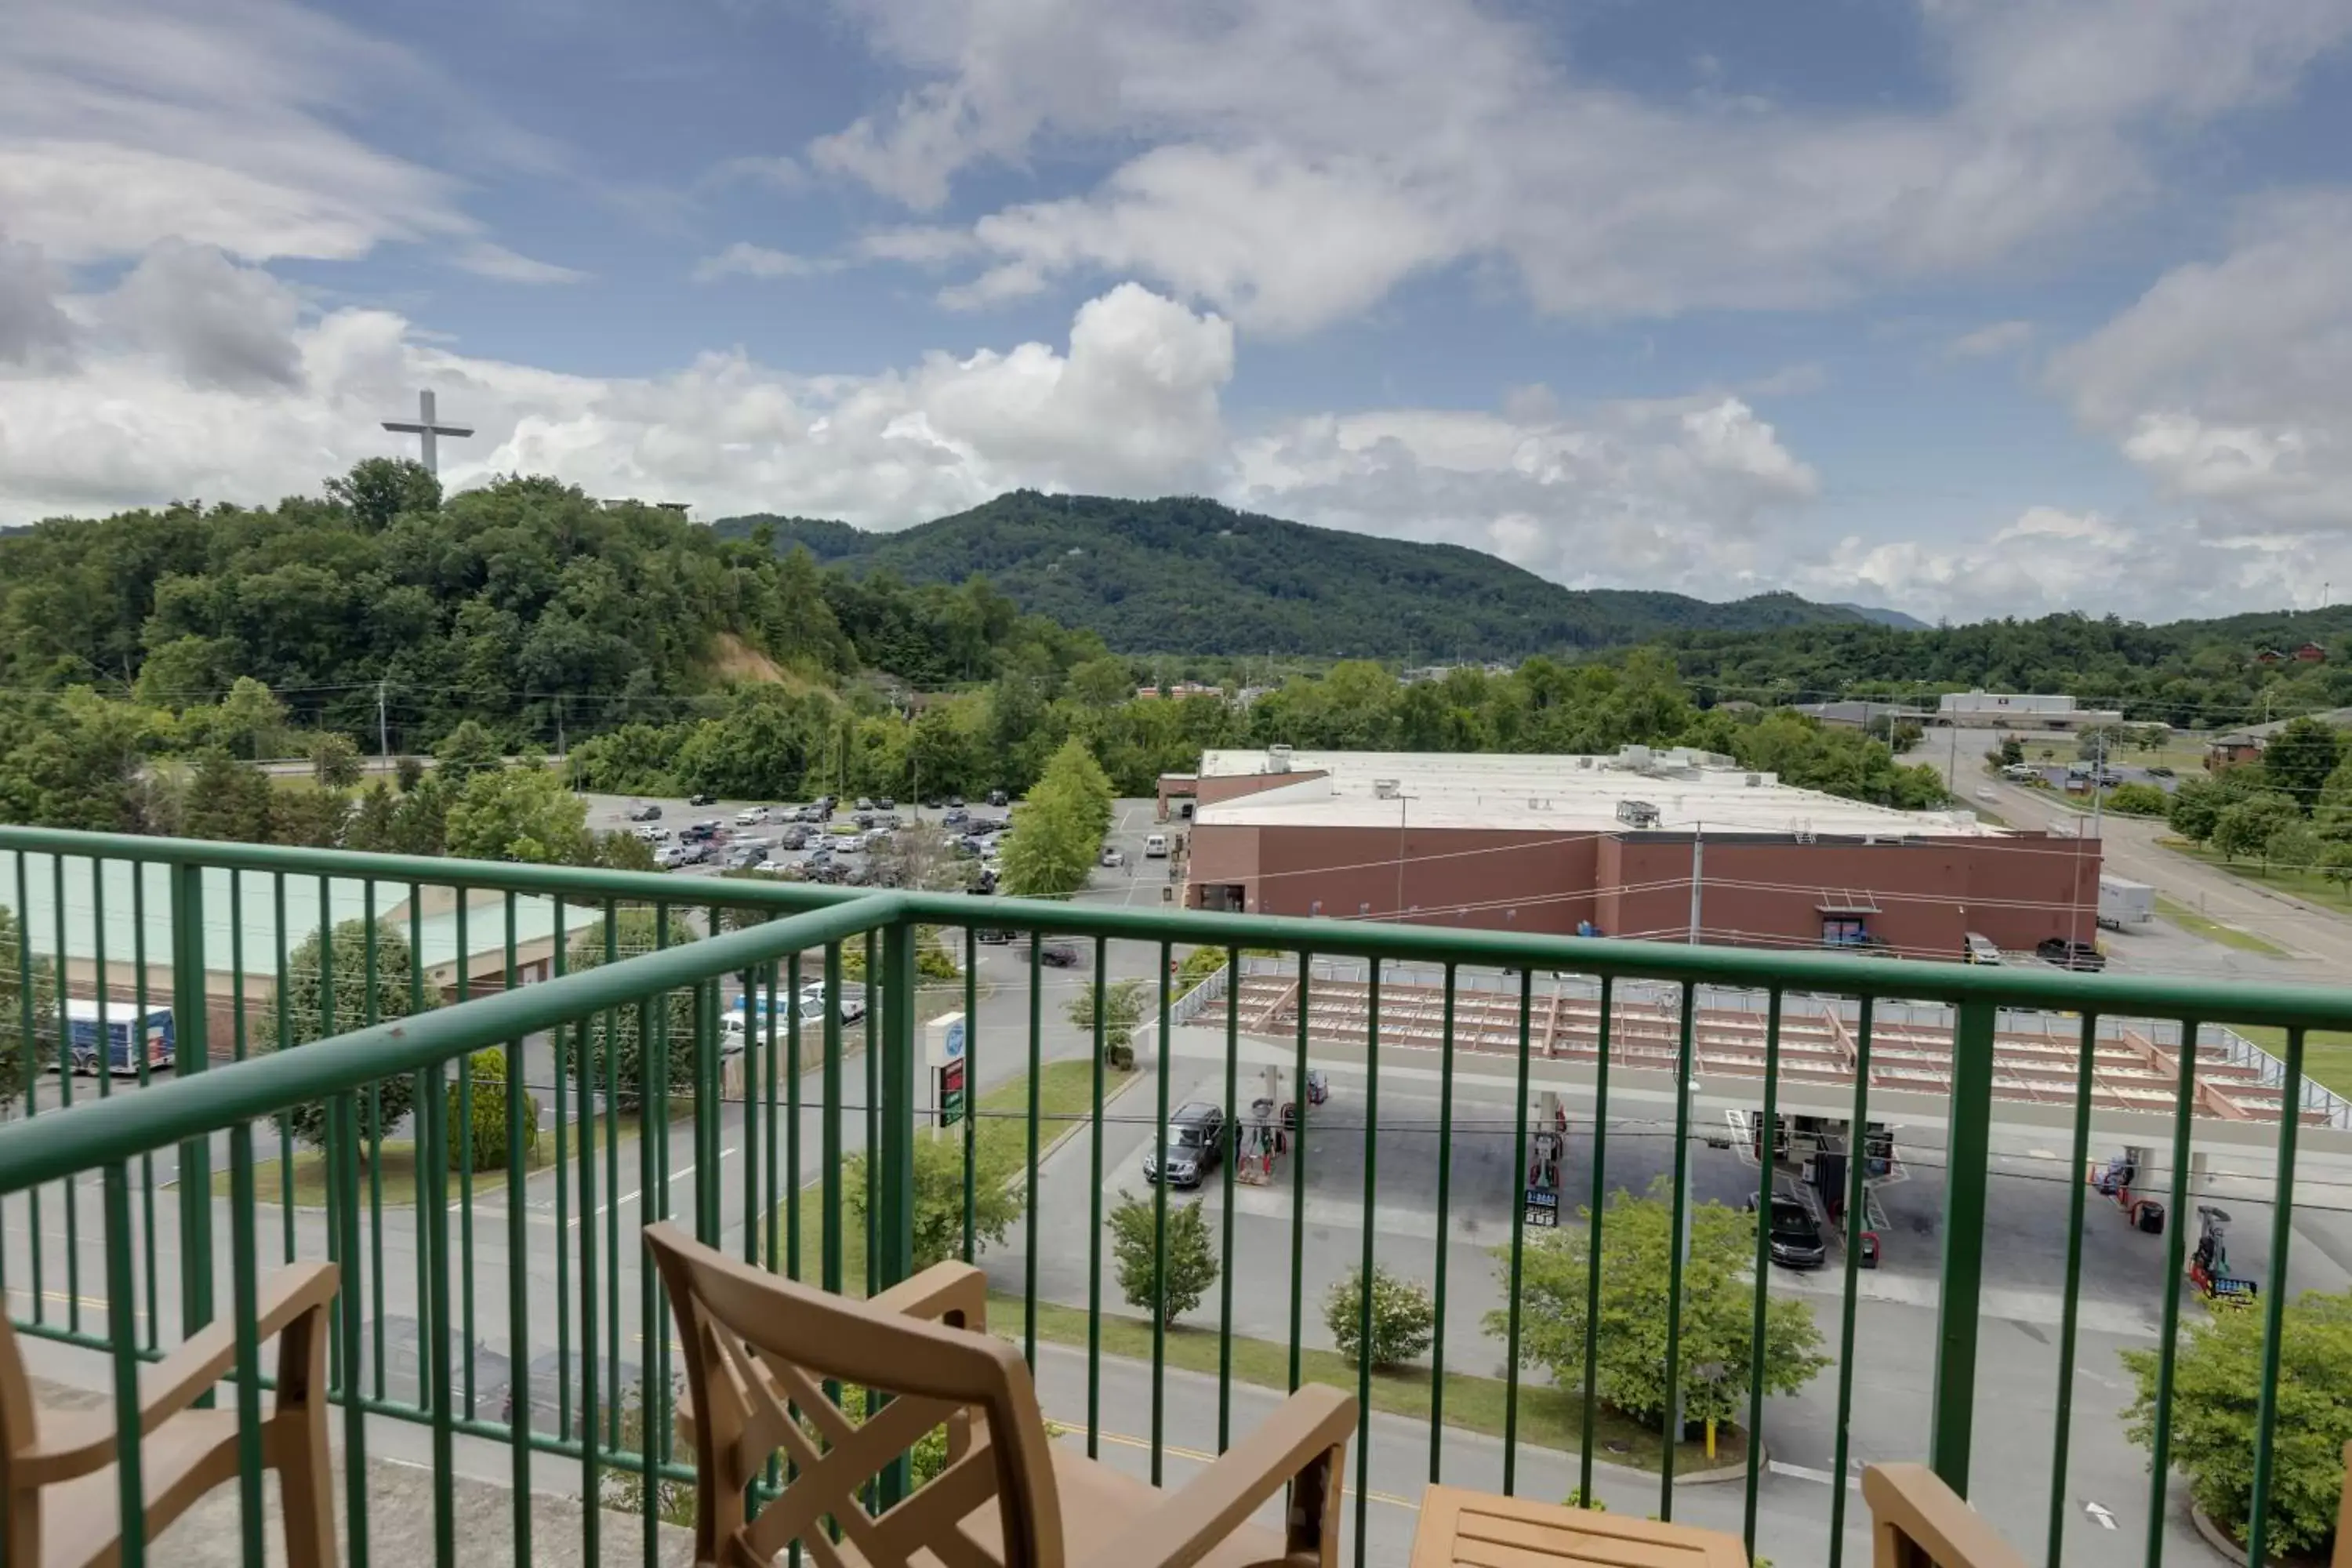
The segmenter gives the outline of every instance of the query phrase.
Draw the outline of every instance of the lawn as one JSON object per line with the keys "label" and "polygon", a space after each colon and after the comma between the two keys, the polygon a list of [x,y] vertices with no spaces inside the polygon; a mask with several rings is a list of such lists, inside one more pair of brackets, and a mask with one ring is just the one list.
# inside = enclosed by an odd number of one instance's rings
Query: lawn
{"label": "lawn", "polygon": [[[1026,1159],[1028,1077],[1024,1073],[979,1096],[973,1142],[975,1170],[1001,1181],[1017,1174]],[[1040,1152],[1072,1123],[1090,1117],[1092,1106],[1092,1064],[1086,1059],[1046,1064],[1039,1084]],[[797,1195],[800,1222],[799,1278],[814,1281],[822,1279],[823,1185],[813,1182]],[[845,1189],[842,1230],[842,1278],[846,1294],[864,1295],[867,1264],[864,1231],[849,1206]],[[1105,1068],[1106,1100],[1134,1079],[1134,1074]],[[784,1248],[786,1215],[779,1211],[779,1248]]]}
{"label": "lawn", "polygon": [[2168,835],[2158,841],[2165,847],[2239,878],[2321,905],[2352,909],[2352,884],[2339,884],[2312,871],[2274,866],[2265,867],[2258,861],[2229,859],[2210,847]]}
{"label": "lawn", "polygon": [[[386,1139],[381,1143],[378,1165],[383,1203],[389,1206],[411,1206],[416,1202],[418,1174],[415,1146],[412,1141]],[[299,1207],[325,1207],[328,1200],[327,1172],[323,1152],[295,1147],[291,1165],[293,1205]],[[274,1137],[257,1132],[254,1178],[257,1202],[275,1205],[283,1202],[287,1167],[277,1152]],[[504,1189],[507,1170],[503,1163],[493,1169],[477,1169],[471,1178],[476,1197]],[[527,1176],[554,1166],[554,1138],[551,1130],[543,1131],[535,1154],[524,1163]],[[618,1143],[625,1148],[635,1143],[638,1131],[634,1115],[625,1113],[618,1125]],[[232,1173],[224,1167],[212,1173],[212,1189],[215,1196],[231,1196]],[[457,1202],[461,1175],[453,1167],[446,1181],[450,1202]],[[363,1165],[359,1173],[363,1199],[371,1190],[368,1170]],[[597,1159],[604,1159],[605,1143],[600,1128],[596,1148]]]}
{"label": "lawn", "polygon": [[[2312,1033],[2306,1036],[2305,1070],[2307,1077],[2346,1097],[2352,1098],[2352,1035]],[[2239,1024],[2229,1026],[2237,1033],[2284,1060],[2286,1049],[2285,1030],[2274,1026]]]}
{"label": "lawn", "polygon": [[[1528,1444],[1575,1453],[1582,1443],[1582,1395],[1544,1384],[1521,1383],[1517,1436]],[[1505,1432],[1507,1385],[1503,1379],[1447,1373],[1443,1414],[1445,1426],[1500,1437]],[[1601,1404],[1595,1414],[1594,1433],[1604,1461],[1656,1470],[1663,1448],[1662,1435]],[[1285,1343],[1239,1336],[1231,1342],[1234,1382],[1276,1389],[1288,1388],[1289,1350]],[[1370,1382],[1371,1405],[1378,1410],[1426,1422],[1431,1413],[1431,1378],[1426,1371],[1376,1372]],[[1214,1376],[1219,1369],[1219,1338],[1213,1331],[1178,1324],[1164,1337],[1167,1365]],[[1150,1321],[1107,1311],[1100,1317],[1102,1353],[1148,1362],[1152,1350]],[[1707,1460],[1703,1441],[1685,1442],[1676,1452],[1675,1468],[1680,1476],[1746,1461],[1744,1435],[1735,1429],[1718,1432],[1717,1459]],[[1082,1348],[1087,1343],[1088,1314],[1082,1309],[1040,1301],[1036,1309],[1040,1339]],[[1335,1352],[1304,1348],[1300,1361],[1300,1380],[1355,1391],[1360,1374],[1353,1363]],[[1000,1334],[1018,1336],[1024,1304],[1018,1297],[992,1295],[993,1328]]]}
{"label": "lawn", "polygon": [[2237,950],[2277,957],[2289,956],[2284,950],[2257,935],[2208,918],[2165,896],[2158,895],[2156,900],[2157,911],[2164,919],[2185,931]]}

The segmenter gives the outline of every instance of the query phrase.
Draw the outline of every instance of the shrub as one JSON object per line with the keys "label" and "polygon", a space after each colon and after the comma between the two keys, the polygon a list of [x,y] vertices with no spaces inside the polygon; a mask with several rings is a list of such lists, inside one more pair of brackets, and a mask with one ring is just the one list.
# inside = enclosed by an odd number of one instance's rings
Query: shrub
{"label": "shrub", "polygon": [[[1386,1368],[1409,1363],[1427,1351],[1433,1337],[1434,1310],[1431,1295],[1423,1286],[1376,1265],[1371,1275],[1370,1361],[1374,1369]],[[1362,1317],[1362,1273],[1353,1268],[1327,1293],[1323,1316],[1339,1351],[1351,1362],[1358,1362]]]}
{"label": "shrub", "polygon": [[[289,955],[282,997],[287,1031],[281,1039],[278,1011],[266,1012],[256,1033],[262,1050],[288,1049],[360,1028],[370,1021],[399,1018],[411,1014],[410,952],[404,936],[394,924],[380,921],[373,934],[374,984],[372,996],[367,984],[371,941],[366,921],[355,918],[336,924],[329,949],[315,930]],[[387,1134],[407,1116],[414,1098],[415,1079],[404,1073],[377,1081],[373,1100],[381,1123],[370,1128],[370,1096],[364,1088],[357,1096],[360,1134]],[[292,1134],[310,1147],[324,1148],[330,1121],[326,1101],[311,1101],[295,1107],[286,1113]],[[326,996],[330,981],[334,991],[331,1016]],[[322,954],[330,960],[322,975]]]}
{"label": "shrub", "polygon": [[[459,1169],[466,1146],[470,1143],[473,1170],[501,1169],[509,1163],[509,1089],[504,1050],[494,1047],[475,1053],[467,1062],[472,1125],[465,1127],[463,1094],[454,1074],[446,1089],[447,1127],[463,1130],[451,1137],[448,1158],[452,1169]],[[527,1165],[535,1159],[540,1137],[538,1099],[526,1092],[523,1096],[523,1161]]]}

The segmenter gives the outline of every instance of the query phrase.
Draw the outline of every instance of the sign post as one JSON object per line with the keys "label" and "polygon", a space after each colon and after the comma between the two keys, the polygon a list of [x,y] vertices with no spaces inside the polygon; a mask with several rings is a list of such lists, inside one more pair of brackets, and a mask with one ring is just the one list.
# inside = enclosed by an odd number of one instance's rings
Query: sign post
{"label": "sign post", "polygon": [[932,1079],[932,1124],[935,1131],[956,1125],[968,1114],[967,1044],[966,1018],[961,1012],[944,1015],[926,1026],[927,1061]]}

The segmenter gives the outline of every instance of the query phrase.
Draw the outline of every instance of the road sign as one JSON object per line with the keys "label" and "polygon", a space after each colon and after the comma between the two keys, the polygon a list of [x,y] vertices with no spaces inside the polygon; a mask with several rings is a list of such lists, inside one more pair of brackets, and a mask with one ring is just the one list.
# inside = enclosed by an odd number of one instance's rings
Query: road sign
{"label": "road sign", "polygon": [[966,1114],[966,1063],[960,1054],[946,1066],[935,1069],[934,1102],[937,1107],[938,1125],[942,1128],[952,1126],[961,1121]]}

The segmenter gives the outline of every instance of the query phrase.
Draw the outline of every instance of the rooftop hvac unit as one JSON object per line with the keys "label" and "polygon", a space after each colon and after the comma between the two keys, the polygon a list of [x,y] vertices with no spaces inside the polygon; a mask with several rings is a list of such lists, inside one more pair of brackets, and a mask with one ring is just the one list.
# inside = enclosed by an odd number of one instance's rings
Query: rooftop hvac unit
{"label": "rooftop hvac unit", "polygon": [[1375,797],[1381,800],[1390,800],[1397,797],[1400,787],[1400,781],[1392,778],[1387,779],[1374,779],[1373,784]]}
{"label": "rooftop hvac unit", "polygon": [[1746,773],[1744,782],[1745,787],[1754,788],[1762,786],[1762,775],[1753,772]]}
{"label": "rooftop hvac unit", "polygon": [[1267,768],[1268,773],[1282,773],[1291,771],[1293,750],[1291,746],[1285,744],[1272,746],[1268,751]]}
{"label": "rooftop hvac unit", "polygon": [[1618,802],[1615,816],[1620,822],[1635,828],[1646,828],[1657,826],[1661,818],[1659,809],[1655,805],[1643,801],[1629,799]]}

